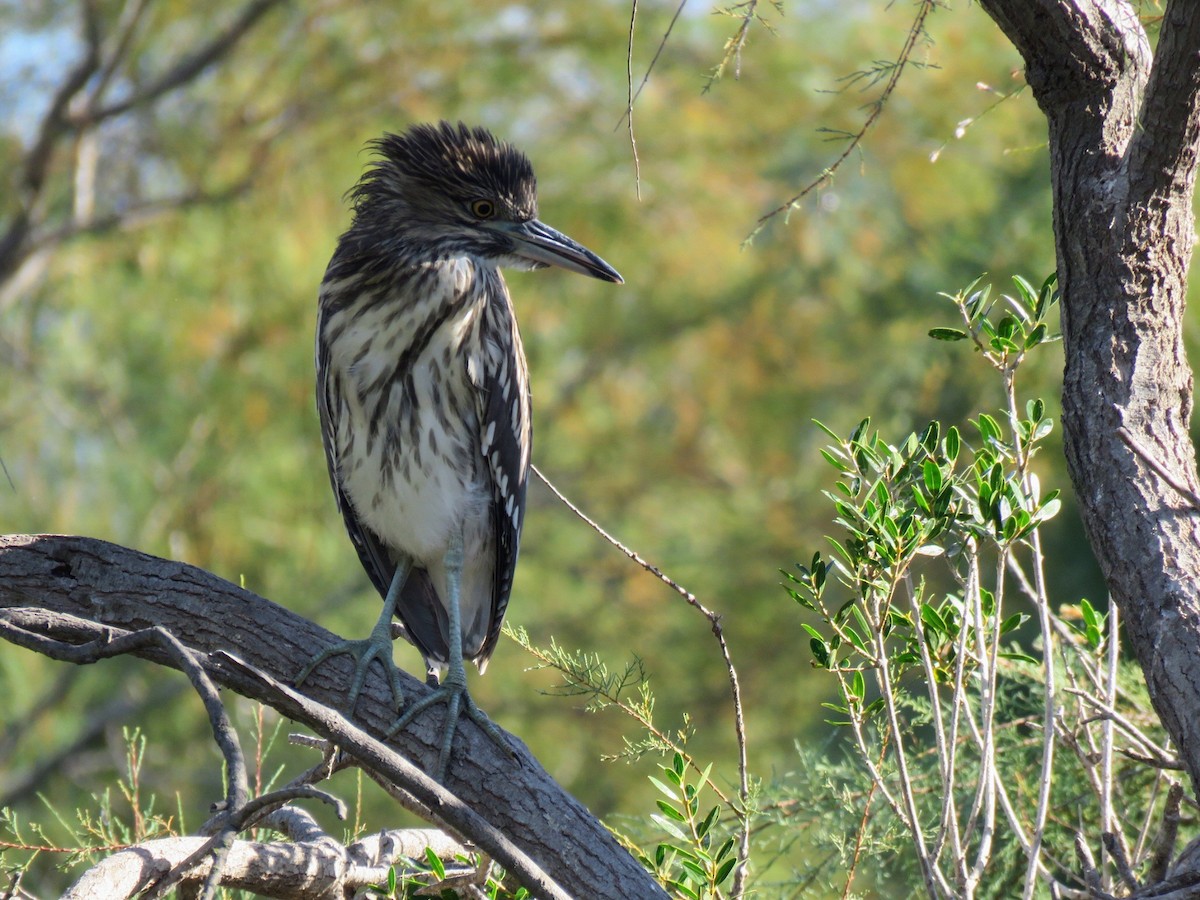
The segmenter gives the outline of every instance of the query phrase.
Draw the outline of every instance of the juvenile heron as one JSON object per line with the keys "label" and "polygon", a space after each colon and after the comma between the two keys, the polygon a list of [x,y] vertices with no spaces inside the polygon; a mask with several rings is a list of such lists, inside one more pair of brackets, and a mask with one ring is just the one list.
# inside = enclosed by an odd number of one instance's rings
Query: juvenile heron
{"label": "juvenile heron", "polygon": [[404,135],[387,134],[370,144],[378,156],[353,190],[353,221],[340,239],[320,288],[316,346],[317,404],[330,479],[347,531],[372,582],[384,599],[382,612],[368,639],[338,643],[319,654],[296,676],[298,685],[325,659],[344,652],[358,658],[348,702],[352,712],[372,659],[384,665],[398,710],[404,701],[392,650],[391,623],[398,617],[405,636],[421,651],[431,677],[446,671],[435,693],[408,708],[388,733],[396,732],[432,703],[447,703],[437,778],[443,781],[460,712],[464,712],[499,741],[499,732],[471,700],[463,660],[473,660],[482,674],[494,649],[511,591],[523,518],[531,449],[531,415],[527,364],[501,267],[535,269],[553,265],[618,284],[623,278],[597,255],[537,219],[536,181],[527,156],[483,129],[445,123],[411,127]]}

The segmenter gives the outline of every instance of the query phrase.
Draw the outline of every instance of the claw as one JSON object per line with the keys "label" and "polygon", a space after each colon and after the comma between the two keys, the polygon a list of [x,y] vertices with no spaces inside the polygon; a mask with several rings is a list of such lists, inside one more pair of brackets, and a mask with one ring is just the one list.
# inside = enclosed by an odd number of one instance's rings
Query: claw
{"label": "claw", "polygon": [[341,641],[326,648],[315,656],[294,679],[295,686],[300,687],[321,663],[337,655],[350,655],[356,658],[356,671],[347,699],[346,710],[352,714],[366,679],[371,662],[377,659],[383,667],[392,691],[395,709],[399,710],[405,705],[400,672],[392,658],[392,647],[390,638],[384,643],[377,642],[373,636],[366,639]]}
{"label": "claw", "polygon": [[395,664],[392,653],[392,623],[399,594],[406,580],[411,567],[411,562],[402,560],[398,563],[386,596],[381,614],[368,638],[360,640],[343,640],[321,651],[301,670],[294,680],[294,685],[299,688],[320,664],[333,656],[345,654],[353,656],[357,659],[355,675],[348,696],[347,712],[352,715],[365,681],[371,661],[377,659],[383,667],[392,691],[395,710],[402,709],[404,702],[400,670]]}
{"label": "claw", "polygon": [[433,705],[442,702],[447,703],[447,708],[435,779],[444,784],[449,762],[450,755],[460,716],[464,713],[482,729],[495,743],[515,759],[515,754],[504,738],[503,733],[474,702],[467,689],[464,679],[449,678],[435,689],[433,693],[411,705],[386,732],[386,738],[408,726],[418,714]]}

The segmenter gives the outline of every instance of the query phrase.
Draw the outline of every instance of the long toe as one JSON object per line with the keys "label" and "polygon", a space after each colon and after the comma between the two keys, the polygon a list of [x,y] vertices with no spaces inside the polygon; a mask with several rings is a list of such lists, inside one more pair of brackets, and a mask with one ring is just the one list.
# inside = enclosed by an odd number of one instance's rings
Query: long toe
{"label": "long toe", "polygon": [[386,733],[388,737],[408,726],[421,712],[433,705],[445,703],[446,711],[443,723],[436,777],[439,782],[444,783],[453,744],[460,718],[464,714],[478,725],[490,738],[512,756],[513,752],[506,741],[502,732],[474,702],[465,686],[460,686],[451,681],[439,685],[430,695],[411,705]]}
{"label": "long toe", "polygon": [[352,716],[372,661],[378,660],[389,682],[393,697],[394,708],[398,710],[403,707],[404,699],[400,671],[392,658],[392,645],[390,640],[380,641],[373,637],[360,640],[344,640],[327,647],[315,656],[296,677],[294,683],[299,688],[322,662],[337,655],[349,655],[355,658],[356,670],[347,696],[346,713]]}

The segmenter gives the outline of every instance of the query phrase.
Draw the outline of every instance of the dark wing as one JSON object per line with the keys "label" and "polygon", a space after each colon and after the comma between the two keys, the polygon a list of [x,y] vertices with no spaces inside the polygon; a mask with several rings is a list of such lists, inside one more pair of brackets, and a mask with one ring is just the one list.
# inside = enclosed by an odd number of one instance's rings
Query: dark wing
{"label": "dark wing", "polygon": [[526,505],[526,493],[531,455],[531,402],[527,367],[519,334],[508,303],[489,304],[496,333],[510,332],[512,341],[489,342],[485,349],[483,371],[478,374],[477,410],[480,422],[481,450],[486,461],[492,488],[492,519],[495,536],[495,559],[492,616],[488,634],[475,660],[482,670],[494,650],[511,593]]}
{"label": "dark wing", "polygon": [[396,568],[384,546],[373,532],[361,523],[340,481],[338,460],[340,456],[339,442],[348,439],[339,433],[338,424],[346,420],[345,393],[334,383],[336,378],[328,359],[328,348],[320,338],[322,322],[318,322],[316,357],[317,382],[316,397],[322,438],[330,481],[346,530],[371,581],[382,597],[386,595]]}

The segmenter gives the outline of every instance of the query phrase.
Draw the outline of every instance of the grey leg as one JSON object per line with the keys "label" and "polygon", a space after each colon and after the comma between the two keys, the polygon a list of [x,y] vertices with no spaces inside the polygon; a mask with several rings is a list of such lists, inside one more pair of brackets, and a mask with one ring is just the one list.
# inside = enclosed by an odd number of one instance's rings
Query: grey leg
{"label": "grey leg", "polygon": [[399,562],[383,604],[383,609],[368,638],[361,640],[347,640],[336,643],[317,654],[295,678],[294,684],[298,687],[308,678],[319,664],[335,655],[346,654],[354,656],[357,660],[356,672],[348,697],[347,711],[352,714],[372,660],[378,659],[389,679],[396,710],[400,709],[404,702],[399,668],[394,664],[391,628],[400,592],[406,582],[412,567],[411,561],[406,558]]}
{"label": "grey leg", "polygon": [[500,730],[475,704],[469,695],[462,650],[460,596],[462,567],[465,559],[461,532],[452,539],[444,557],[447,584],[448,628],[449,648],[447,673],[445,679],[430,696],[409,707],[396,723],[387,731],[388,736],[407,726],[417,714],[435,703],[446,702],[447,708],[436,776],[438,781],[444,783],[459,716],[464,712],[503,748],[509,749]]}

